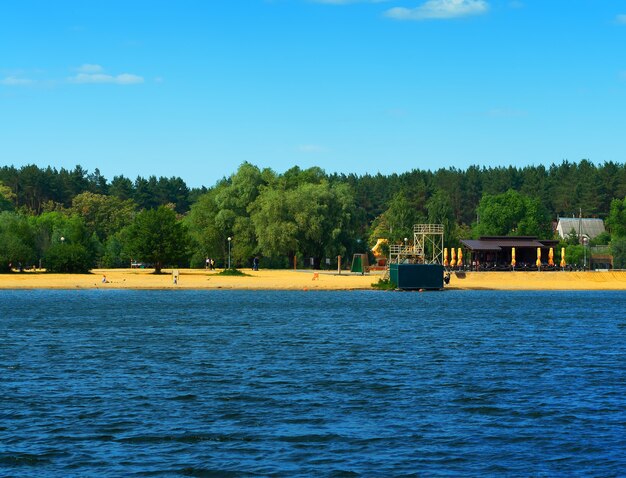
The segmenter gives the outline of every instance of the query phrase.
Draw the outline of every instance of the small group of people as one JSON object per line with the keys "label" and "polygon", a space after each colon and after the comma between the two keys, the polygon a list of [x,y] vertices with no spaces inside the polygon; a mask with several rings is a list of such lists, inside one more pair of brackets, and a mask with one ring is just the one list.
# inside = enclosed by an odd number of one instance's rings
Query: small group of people
{"label": "small group of people", "polygon": [[215,270],[215,262],[213,258],[211,258],[207,257],[205,261],[205,269],[208,270]]}

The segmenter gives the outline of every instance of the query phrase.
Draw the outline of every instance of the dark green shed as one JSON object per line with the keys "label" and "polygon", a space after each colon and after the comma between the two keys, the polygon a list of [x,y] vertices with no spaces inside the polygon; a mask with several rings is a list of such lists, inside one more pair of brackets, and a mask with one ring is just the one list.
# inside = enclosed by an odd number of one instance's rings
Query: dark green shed
{"label": "dark green shed", "polygon": [[444,267],[439,264],[396,264],[392,263],[390,266],[390,280],[395,283],[398,288],[404,290],[417,290],[421,289],[430,290],[437,290],[443,288]]}

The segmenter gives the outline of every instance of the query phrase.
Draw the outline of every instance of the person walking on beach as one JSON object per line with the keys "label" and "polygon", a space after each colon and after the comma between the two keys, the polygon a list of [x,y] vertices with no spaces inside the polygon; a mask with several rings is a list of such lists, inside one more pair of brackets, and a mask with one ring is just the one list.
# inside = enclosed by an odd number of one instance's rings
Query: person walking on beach
{"label": "person walking on beach", "polygon": [[258,271],[259,269],[259,259],[256,255],[253,260],[253,269],[254,271]]}

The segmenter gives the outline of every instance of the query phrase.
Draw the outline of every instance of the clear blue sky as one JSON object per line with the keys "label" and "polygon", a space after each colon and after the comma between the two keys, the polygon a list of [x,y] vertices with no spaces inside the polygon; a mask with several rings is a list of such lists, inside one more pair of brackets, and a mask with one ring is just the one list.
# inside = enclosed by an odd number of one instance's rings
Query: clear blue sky
{"label": "clear blue sky", "polygon": [[246,161],[281,172],[292,166],[320,166],[328,172],[383,173],[450,167],[544,164],[586,158],[596,163],[626,160],[626,1],[556,0],[351,0],[21,0],[3,3],[0,12],[0,164],[98,168],[109,179],[120,173],[133,179],[138,175],[181,176],[190,186],[211,185]]}

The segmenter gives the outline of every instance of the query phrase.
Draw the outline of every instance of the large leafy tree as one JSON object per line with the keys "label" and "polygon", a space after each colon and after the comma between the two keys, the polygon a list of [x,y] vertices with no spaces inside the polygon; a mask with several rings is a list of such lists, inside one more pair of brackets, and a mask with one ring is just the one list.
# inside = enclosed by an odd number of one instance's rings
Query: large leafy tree
{"label": "large leafy tree", "polygon": [[85,225],[83,219],[77,215],[69,215],[63,212],[49,212],[29,218],[34,236],[34,242],[37,256],[43,259],[43,263],[47,270],[53,272],[85,272],[94,266],[98,253],[98,242]]}
{"label": "large leafy tree", "polygon": [[288,256],[291,262],[294,255],[300,254],[314,258],[316,268],[324,256],[344,255],[354,244],[357,232],[353,220],[355,208],[353,195],[347,184],[331,186],[326,180],[319,183],[313,182],[305,182],[289,189],[285,188],[285,183],[264,190],[251,208],[251,219],[255,229],[260,251],[267,256]]}
{"label": "large leafy tree", "polygon": [[84,192],[74,197],[70,211],[82,217],[87,227],[91,233],[95,233],[100,241],[103,242],[110,236],[119,231],[126,226],[130,224],[135,214],[136,206],[131,199],[123,200],[115,196],[109,196],[88,192]]}
{"label": "large leafy tree", "polygon": [[425,222],[424,205],[421,201],[412,200],[409,196],[406,191],[400,191],[394,195],[388,203],[387,209],[378,217],[373,221],[370,237],[370,243],[374,244],[378,238],[383,238],[387,239],[391,242],[402,242],[404,238],[413,239],[413,225]]}
{"label": "large leafy tree", "polygon": [[25,266],[32,263],[35,259],[35,253],[33,233],[26,217],[10,212],[5,211],[0,213],[0,272],[5,272],[9,270],[9,264],[16,266],[20,263]]}
{"label": "large leafy tree", "polygon": [[512,189],[502,194],[483,196],[477,209],[479,221],[474,228],[475,235],[479,236],[526,235],[536,236],[544,238],[551,236],[550,218],[545,208],[537,199],[527,197]]}
{"label": "large leafy tree", "polygon": [[145,210],[138,214],[132,224],[124,230],[124,247],[126,254],[135,259],[154,264],[155,273],[161,273],[162,268],[167,265],[177,265],[186,261],[189,250],[189,238],[186,227],[177,220],[176,213],[168,207],[161,206],[156,209]]}
{"label": "large leafy tree", "polygon": [[251,257],[259,251],[254,226],[250,217],[250,209],[258,197],[262,189],[275,182],[276,177],[274,172],[268,169],[262,171],[258,167],[246,162],[239,167],[238,171],[229,178],[220,182],[213,188],[200,196],[197,202],[193,205],[189,214],[185,221],[196,244],[200,255],[214,257],[226,257],[228,244],[227,238],[232,236],[232,254],[234,262],[239,264],[246,263]]}

